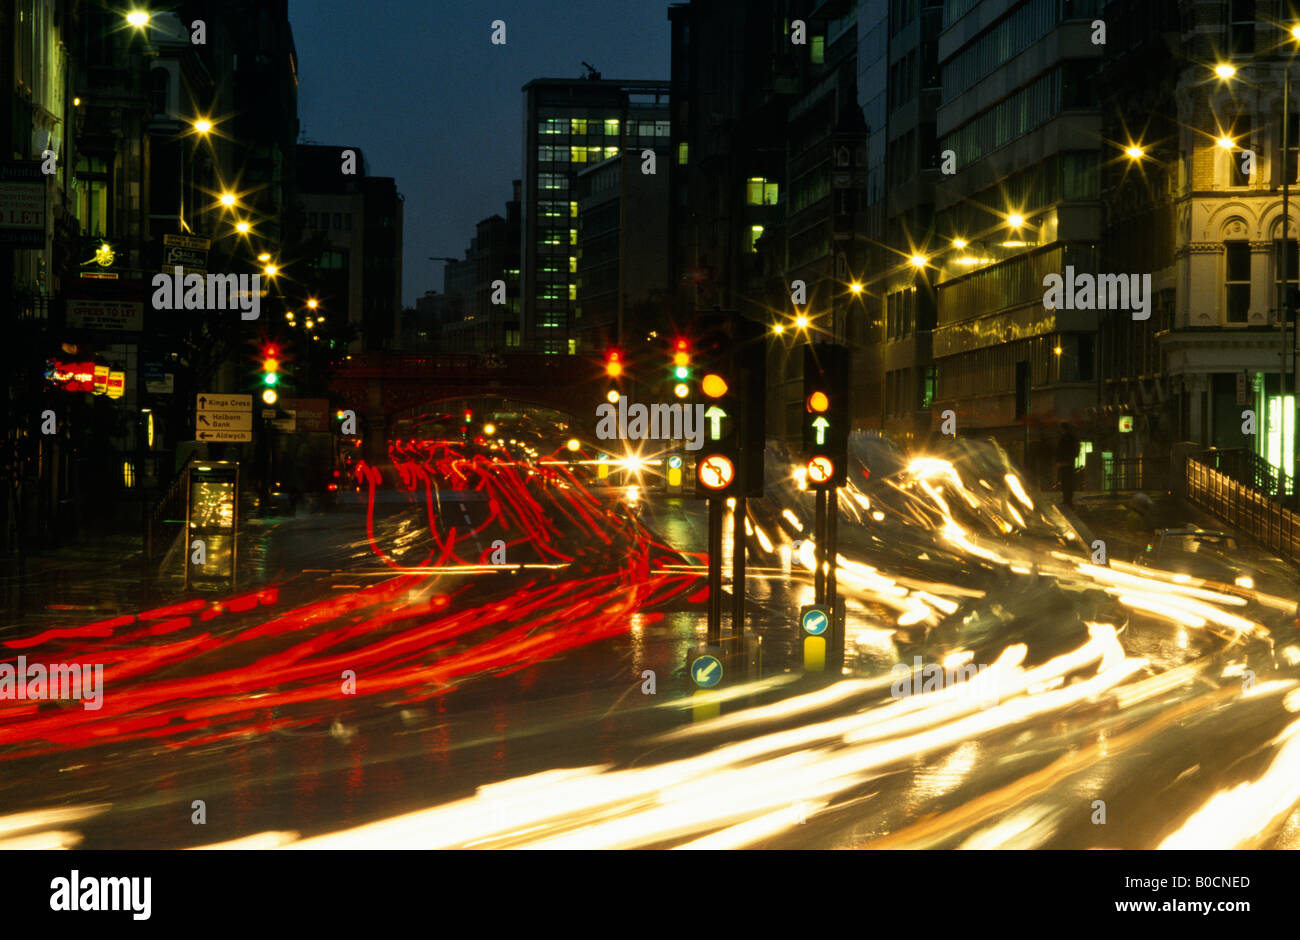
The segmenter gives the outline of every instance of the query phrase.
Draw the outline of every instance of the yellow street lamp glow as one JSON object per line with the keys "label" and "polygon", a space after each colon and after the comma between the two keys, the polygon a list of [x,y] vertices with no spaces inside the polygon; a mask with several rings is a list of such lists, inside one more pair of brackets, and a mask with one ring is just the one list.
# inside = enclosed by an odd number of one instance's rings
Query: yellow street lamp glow
{"label": "yellow street lamp glow", "polygon": [[307,305],[310,309],[315,310],[318,306],[318,300],[314,298],[308,298]]}
{"label": "yellow street lamp glow", "polygon": [[250,231],[251,227],[249,223],[245,221],[241,221],[236,223],[235,227],[237,232],[241,234],[246,234]]}
{"label": "yellow street lamp glow", "polygon": [[701,383],[701,389],[708,398],[717,398],[727,393],[728,388],[727,383],[723,377],[715,373],[711,373],[704,376]]}
{"label": "yellow street lamp glow", "polygon": [[1224,80],[1232,78],[1236,73],[1236,68],[1230,64],[1224,63],[1215,66],[1214,71],[1219,78]]}
{"label": "yellow street lamp glow", "polygon": [[852,282],[850,285],[850,289],[852,293],[856,294],[860,294],[864,289],[862,284],[858,282]]}
{"label": "yellow street lamp glow", "polygon": [[1053,351],[1057,356],[1061,355],[1063,351],[1061,346],[1056,346]]}
{"label": "yellow street lamp glow", "polygon": [[620,396],[618,390],[612,390],[606,395],[606,400],[612,404],[617,404]]}
{"label": "yellow street lamp glow", "polygon": [[268,262],[272,259],[270,253],[264,252],[257,255],[257,260],[260,262]]}
{"label": "yellow street lamp glow", "polygon": [[495,425],[488,423],[490,424],[485,424],[483,429],[486,436],[490,436],[494,435],[496,431]]}
{"label": "yellow street lamp glow", "polygon": [[325,321],[325,317],[323,316],[319,316],[316,318],[316,322],[320,323],[324,323]]}
{"label": "yellow street lamp glow", "polygon": [[132,27],[141,28],[147,26],[150,21],[150,13],[139,10],[134,10],[126,13],[126,20]]}
{"label": "yellow street lamp glow", "polygon": [[952,243],[953,247],[957,249],[963,249],[967,247],[968,243],[965,239],[959,238],[953,238]]}
{"label": "yellow street lamp glow", "polygon": [[784,331],[784,326],[780,324],[774,324],[771,331],[775,334],[782,334]]}
{"label": "yellow street lamp glow", "polygon": [[1007,220],[1010,227],[1019,228],[1023,226],[1024,222],[1023,216],[1017,213],[1013,213],[1009,215]]}
{"label": "yellow street lamp glow", "polygon": [[807,317],[803,315],[799,315],[796,319],[795,323],[798,328],[803,329],[807,327],[809,322]]}
{"label": "yellow street lamp glow", "polygon": [[566,448],[572,452],[577,452],[580,448],[580,443],[578,439],[574,438],[569,440],[566,444]]}
{"label": "yellow street lamp glow", "polygon": [[1217,140],[1217,145],[1221,148],[1227,150],[1231,150],[1235,147],[1235,142],[1231,137],[1223,136]]}
{"label": "yellow street lamp glow", "polygon": [[267,264],[264,269],[265,274],[269,276],[274,276],[278,273],[278,267],[272,264]]}
{"label": "yellow street lamp glow", "polygon": [[1290,32],[1293,38],[1300,40],[1300,25],[1296,25],[1290,28]]}
{"label": "yellow street lamp glow", "polygon": [[205,119],[201,119],[194,122],[194,129],[201,134],[206,134],[212,129],[212,125],[211,121]]}
{"label": "yellow street lamp glow", "polygon": [[910,264],[914,267],[920,268],[926,266],[928,258],[920,254],[913,254],[910,259]]}
{"label": "yellow street lamp glow", "polygon": [[1142,158],[1145,153],[1142,147],[1135,145],[1125,148],[1125,154],[1131,159],[1137,160]]}
{"label": "yellow street lamp glow", "polygon": [[223,192],[220,197],[220,204],[226,207],[233,207],[237,201],[236,197],[233,193],[227,192]]}

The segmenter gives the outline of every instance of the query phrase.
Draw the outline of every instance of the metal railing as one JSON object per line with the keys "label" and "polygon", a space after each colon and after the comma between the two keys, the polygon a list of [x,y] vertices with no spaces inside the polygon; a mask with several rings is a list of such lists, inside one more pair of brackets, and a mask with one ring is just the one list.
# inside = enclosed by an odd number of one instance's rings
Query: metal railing
{"label": "metal railing", "polygon": [[165,552],[175,536],[174,532],[168,537],[169,527],[184,527],[186,503],[189,491],[191,462],[186,464],[167,492],[149,512],[145,536],[144,554],[146,563],[151,564],[155,561],[160,553]]}
{"label": "metal railing", "polygon": [[1293,492],[1295,479],[1270,464],[1261,456],[1253,451],[1240,449],[1216,449],[1205,452],[1195,459],[1243,485],[1273,499]]}
{"label": "metal railing", "polygon": [[[1190,502],[1204,509],[1293,563],[1300,563],[1300,516],[1276,502],[1273,497],[1238,480],[1212,464],[1221,462],[1213,455],[1225,452],[1212,451],[1185,460],[1184,496]],[[1229,464],[1240,468],[1243,464]]]}
{"label": "metal railing", "polygon": [[1169,489],[1169,461],[1167,457],[1158,459],[1153,457],[1113,458],[1103,459],[1102,468],[1102,489],[1107,492],[1114,492]]}

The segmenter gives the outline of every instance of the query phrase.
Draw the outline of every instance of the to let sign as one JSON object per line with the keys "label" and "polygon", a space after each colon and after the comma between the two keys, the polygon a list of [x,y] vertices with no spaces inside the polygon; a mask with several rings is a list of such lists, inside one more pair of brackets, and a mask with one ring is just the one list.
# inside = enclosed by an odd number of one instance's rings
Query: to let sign
{"label": "to let sign", "polygon": [[15,246],[41,246],[44,242],[47,217],[47,177],[41,173],[40,162],[0,163],[0,245]]}
{"label": "to let sign", "polygon": [[67,305],[67,324],[70,328],[119,331],[139,331],[143,329],[143,304],[128,301],[69,299]]}

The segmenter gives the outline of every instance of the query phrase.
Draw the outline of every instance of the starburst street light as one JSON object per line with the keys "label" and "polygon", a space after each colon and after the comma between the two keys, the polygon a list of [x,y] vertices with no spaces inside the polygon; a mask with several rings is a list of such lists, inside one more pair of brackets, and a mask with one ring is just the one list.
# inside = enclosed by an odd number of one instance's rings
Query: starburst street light
{"label": "starburst street light", "polygon": [[1217,145],[1221,148],[1227,150],[1232,150],[1235,145],[1235,141],[1230,137],[1225,135],[1218,138]]}
{"label": "starburst street light", "polygon": [[128,24],[135,28],[142,29],[146,27],[150,21],[150,15],[147,11],[139,10],[132,10],[126,14],[125,18]]}
{"label": "starburst street light", "polygon": [[921,268],[925,267],[929,260],[923,255],[918,253],[911,256],[909,262],[914,268]]}
{"label": "starburst street light", "polygon": [[209,120],[200,118],[193,123],[193,128],[200,134],[204,134],[205,135],[211,131],[213,126],[212,122]]}
{"label": "starburst street light", "polygon": [[219,196],[219,201],[222,206],[227,208],[236,206],[237,198],[235,194],[231,192],[224,192]]}
{"label": "starburst street light", "polygon": [[251,229],[251,225],[246,221],[238,221],[235,226],[236,231],[241,234],[248,234]]}
{"label": "starburst street light", "polygon": [[1141,159],[1145,154],[1144,150],[1141,146],[1135,145],[1125,148],[1125,153],[1130,159],[1137,160]]}
{"label": "starburst street light", "polygon": [[1018,213],[1010,213],[1007,219],[1008,225],[1013,228],[1020,229],[1024,224],[1024,217]]}
{"label": "starburst street light", "polygon": [[796,317],[795,324],[798,329],[805,329],[809,325],[809,321],[806,315],[800,315]]}
{"label": "starburst street light", "polygon": [[1233,78],[1236,74],[1236,68],[1230,64],[1226,63],[1220,63],[1214,67],[1215,74],[1222,80],[1227,80]]}

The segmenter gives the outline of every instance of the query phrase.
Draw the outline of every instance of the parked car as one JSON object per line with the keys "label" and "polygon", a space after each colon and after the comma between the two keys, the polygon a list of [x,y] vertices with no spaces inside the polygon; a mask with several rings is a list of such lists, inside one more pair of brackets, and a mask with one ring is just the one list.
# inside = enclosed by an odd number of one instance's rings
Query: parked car
{"label": "parked car", "polygon": [[1238,544],[1234,536],[1220,531],[1191,528],[1158,529],[1146,549],[1134,562],[1139,565],[1162,569],[1198,578],[1250,588],[1255,586],[1255,571],[1249,566],[1243,565],[1237,556]]}

